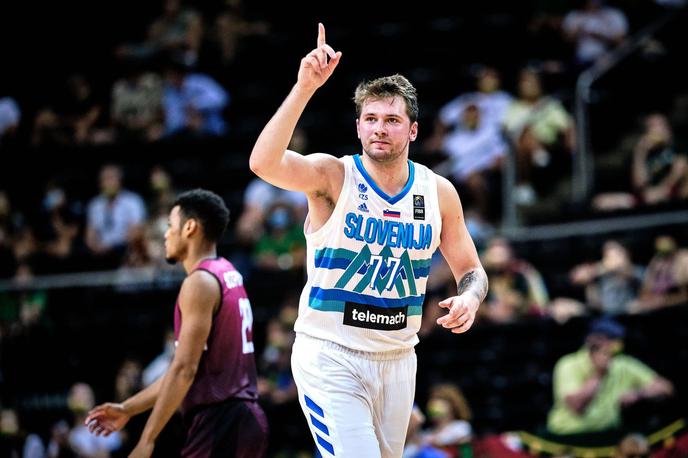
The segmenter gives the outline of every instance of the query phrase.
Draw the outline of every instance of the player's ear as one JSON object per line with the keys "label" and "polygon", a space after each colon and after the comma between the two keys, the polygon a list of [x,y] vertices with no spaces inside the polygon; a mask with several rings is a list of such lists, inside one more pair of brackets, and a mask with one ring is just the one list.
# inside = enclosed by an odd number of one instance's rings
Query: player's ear
{"label": "player's ear", "polygon": [[183,228],[183,233],[188,237],[195,233],[198,228],[198,221],[194,218],[188,218],[185,222]]}
{"label": "player's ear", "polygon": [[409,137],[410,141],[413,142],[417,138],[418,132],[418,122],[414,121],[411,125]]}

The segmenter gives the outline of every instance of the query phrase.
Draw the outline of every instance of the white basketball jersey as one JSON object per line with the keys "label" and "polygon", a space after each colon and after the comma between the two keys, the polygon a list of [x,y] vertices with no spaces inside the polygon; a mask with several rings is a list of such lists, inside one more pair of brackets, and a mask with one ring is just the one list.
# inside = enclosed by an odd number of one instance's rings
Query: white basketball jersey
{"label": "white basketball jersey", "polygon": [[397,196],[388,196],[373,181],[366,171],[359,155],[342,157],[345,167],[345,176],[341,193],[330,219],[318,230],[309,234],[306,222],[307,258],[307,281],[301,296],[295,330],[317,338],[331,341],[355,350],[377,352],[413,347],[418,342],[417,333],[420,327],[422,308],[432,255],[440,243],[441,222],[435,174],[424,166],[408,161],[409,177],[407,184]]}

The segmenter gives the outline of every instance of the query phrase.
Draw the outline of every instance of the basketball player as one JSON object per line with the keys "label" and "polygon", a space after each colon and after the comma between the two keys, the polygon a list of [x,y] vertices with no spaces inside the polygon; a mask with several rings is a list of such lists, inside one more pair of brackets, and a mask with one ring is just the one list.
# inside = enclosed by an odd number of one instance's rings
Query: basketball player
{"label": "basketball player", "polygon": [[303,410],[320,453],[326,457],[400,457],[413,403],[416,366],[415,352],[427,277],[433,252],[439,247],[458,281],[458,295],[438,303],[449,311],[437,323],[457,334],[471,328],[477,310],[487,291],[487,278],[465,226],[459,196],[449,181],[408,160],[409,144],[418,134],[416,91],[406,78],[397,74],[358,85],[355,95],[357,132],[362,144],[362,154],[340,158],[322,154],[302,155],[286,149],[298,119],[314,93],[332,74],[343,56],[326,43],[324,27],[320,23],[317,47],[301,60],[296,84],[259,137],[251,154],[250,167],[258,176],[279,187],[307,194],[309,209],[306,225],[308,280],[301,296],[292,356],[292,369]]}
{"label": "basketball player", "polygon": [[129,457],[147,457],[152,454],[156,438],[179,406],[188,432],[181,456],[195,458],[225,456],[253,458],[264,456],[267,440],[267,419],[257,403],[257,380],[252,337],[252,313],[240,273],[226,259],[216,256],[216,245],[227,225],[229,213],[222,199],[214,193],[204,190],[193,190],[180,195],[173,205],[165,238],[167,262],[181,262],[187,274],[180,291],[174,314],[176,350],[169,369],[158,381],[120,404],[108,403],[95,407],[84,421],[93,433],[107,435],[122,428],[132,416],[153,408],[137,446]]}

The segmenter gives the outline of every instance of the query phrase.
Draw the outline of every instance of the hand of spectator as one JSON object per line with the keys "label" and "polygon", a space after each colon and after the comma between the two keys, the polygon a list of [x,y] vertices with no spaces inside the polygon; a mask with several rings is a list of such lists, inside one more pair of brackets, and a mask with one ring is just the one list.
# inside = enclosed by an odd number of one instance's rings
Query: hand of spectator
{"label": "hand of spectator", "polygon": [[627,407],[632,405],[639,401],[642,397],[639,390],[631,390],[621,395],[620,402],[623,407]]}
{"label": "hand of spectator", "polygon": [[125,410],[123,404],[113,403],[106,403],[95,407],[89,413],[84,421],[84,425],[88,427],[89,431],[97,436],[107,436],[114,432],[122,429],[127,423],[131,417]]}
{"label": "hand of spectator", "polygon": [[297,84],[303,89],[310,91],[315,91],[327,81],[340,61],[341,56],[341,52],[335,52],[333,48],[326,43],[325,30],[324,25],[319,24],[319,29],[317,43],[317,47],[302,59],[299,70]]}

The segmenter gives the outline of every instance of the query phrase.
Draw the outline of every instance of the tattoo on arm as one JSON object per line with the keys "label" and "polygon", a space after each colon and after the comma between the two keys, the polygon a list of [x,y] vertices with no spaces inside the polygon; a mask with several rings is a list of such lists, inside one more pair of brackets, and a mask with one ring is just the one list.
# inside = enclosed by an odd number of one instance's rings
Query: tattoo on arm
{"label": "tattoo on arm", "polygon": [[488,283],[486,273],[481,269],[476,269],[470,271],[464,275],[458,284],[458,294],[460,295],[466,292],[473,293],[481,303],[483,301],[487,293]]}

